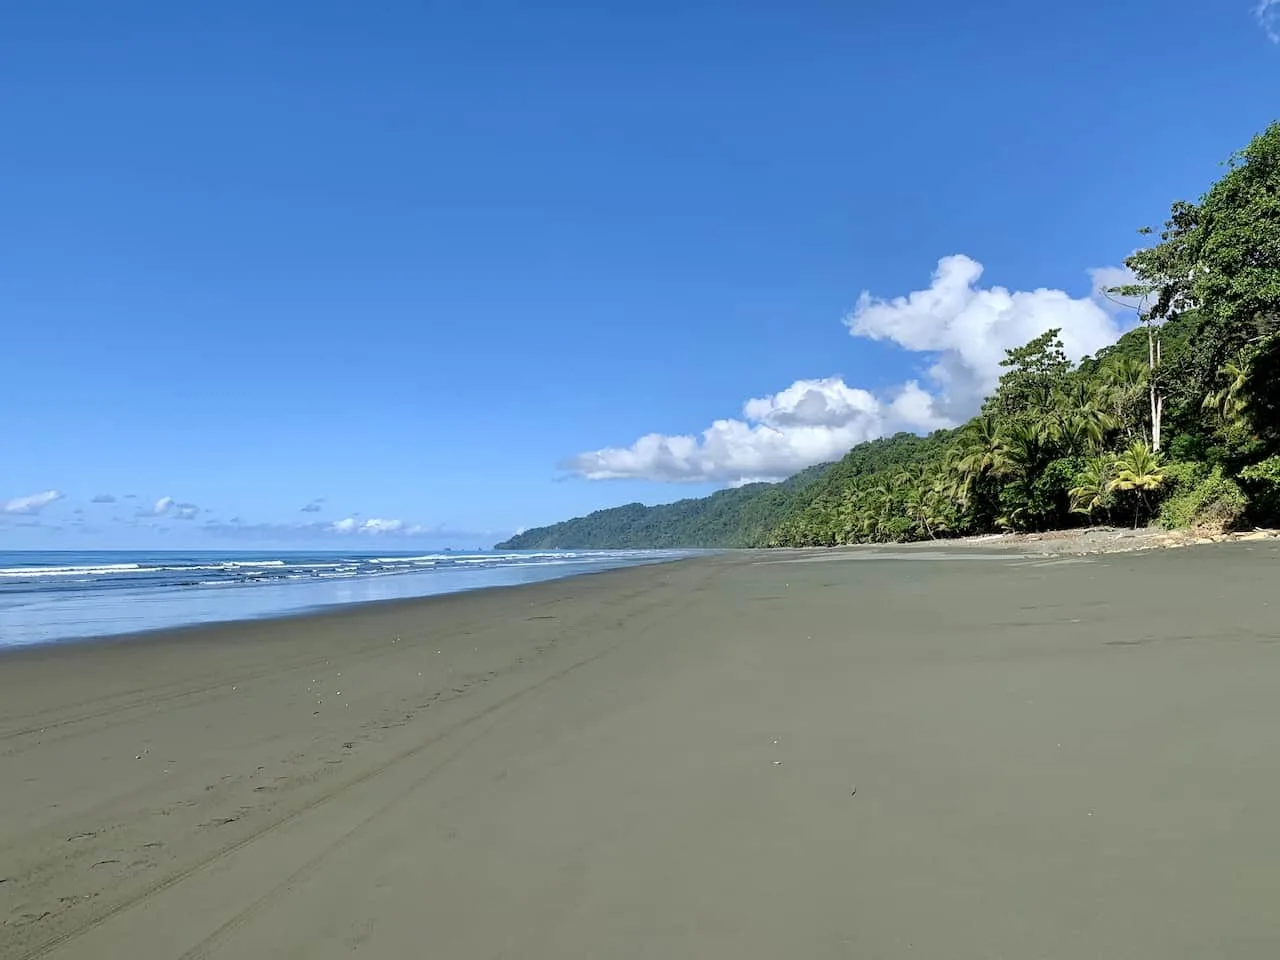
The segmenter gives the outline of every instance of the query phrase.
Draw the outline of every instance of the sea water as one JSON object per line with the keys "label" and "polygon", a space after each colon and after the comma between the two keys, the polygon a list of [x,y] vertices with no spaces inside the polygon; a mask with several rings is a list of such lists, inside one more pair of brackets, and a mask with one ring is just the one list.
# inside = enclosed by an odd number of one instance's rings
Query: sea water
{"label": "sea water", "polygon": [[691,551],[603,551],[380,553],[322,552],[142,552],[0,551],[0,647],[127,633],[202,623],[280,616],[351,603],[425,596],[481,588],[530,583],[612,568],[666,561],[690,555]]}

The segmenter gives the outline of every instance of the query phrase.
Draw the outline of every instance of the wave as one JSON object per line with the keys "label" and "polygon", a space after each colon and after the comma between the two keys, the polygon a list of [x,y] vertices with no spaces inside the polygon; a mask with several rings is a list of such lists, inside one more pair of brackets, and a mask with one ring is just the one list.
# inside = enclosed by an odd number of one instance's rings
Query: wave
{"label": "wave", "polygon": [[27,592],[43,593],[92,592],[122,588],[151,590],[217,586],[249,586],[287,581],[326,581],[453,573],[484,577],[487,571],[544,566],[615,566],[679,555],[682,551],[556,551],[485,553],[435,553],[406,556],[301,555],[285,557],[217,557],[195,554],[185,557],[139,556],[133,560],[109,563],[86,562],[97,557],[66,557],[61,565],[32,566],[29,556],[10,555],[11,566],[0,567],[0,593],[8,597]]}
{"label": "wave", "polygon": [[116,564],[52,567],[18,567],[0,568],[0,577],[10,577],[79,576],[118,573],[131,573],[145,569],[138,563],[122,563]]}

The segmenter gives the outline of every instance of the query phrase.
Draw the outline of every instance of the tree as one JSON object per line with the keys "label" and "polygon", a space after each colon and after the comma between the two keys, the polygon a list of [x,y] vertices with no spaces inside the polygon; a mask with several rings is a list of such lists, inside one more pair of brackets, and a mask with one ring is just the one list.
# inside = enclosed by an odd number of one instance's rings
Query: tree
{"label": "tree", "polygon": [[1001,376],[995,395],[984,405],[984,413],[1008,420],[1033,416],[1049,407],[1054,394],[1062,388],[1071,369],[1060,338],[1060,327],[1049,330],[1020,347],[1008,349],[1000,365],[1008,371]]}
{"label": "tree", "polygon": [[[1155,285],[1148,283],[1138,283],[1109,288],[1106,292],[1109,298],[1121,302],[1116,298],[1137,299],[1139,317],[1146,331],[1148,351],[1148,374],[1146,378],[1149,400],[1150,443],[1154,451],[1160,451],[1165,394],[1161,387],[1160,377],[1162,360],[1162,342],[1158,329],[1168,314],[1160,312],[1161,298],[1157,297],[1156,304],[1149,307],[1147,302],[1158,289]],[[1145,228],[1139,233],[1150,233],[1149,228]]]}
{"label": "tree", "polygon": [[1201,397],[1210,392],[1210,384],[1230,357],[1280,331],[1280,122],[1275,122],[1228,161],[1228,172],[1212,186],[1196,205],[1181,200],[1173,205],[1158,244],[1133,254],[1126,262],[1143,286],[1155,295],[1150,315],[1165,320],[1195,310],[1198,326],[1191,341],[1192,374]]}
{"label": "tree", "polygon": [[1091,458],[1077,476],[1076,485],[1069,490],[1072,510],[1092,518],[1094,514],[1110,505],[1115,460],[1110,454]]}
{"label": "tree", "polygon": [[1073,368],[1054,329],[1006,353],[1000,381],[978,416],[954,433],[906,441],[898,437],[857,446],[823,482],[858,490],[860,537],[881,540],[986,532],[1004,527],[1026,529],[1106,518],[1117,503],[1133,510],[1135,526],[1160,502],[1162,522],[1179,526],[1211,518],[1280,519],[1280,337],[1280,121],[1266,129],[1229,160],[1226,171],[1196,202],[1176,201],[1160,234],[1126,261],[1136,280],[1107,294],[1129,308],[1137,300],[1140,325]]}
{"label": "tree", "polygon": [[1249,378],[1253,351],[1245,349],[1234,359],[1226,363],[1219,371],[1219,377],[1226,381],[1221,388],[1206,395],[1202,402],[1203,409],[1214,412],[1226,424],[1233,424],[1242,417],[1248,404],[1246,389]]}
{"label": "tree", "polygon": [[1108,484],[1108,491],[1134,492],[1135,498],[1134,529],[1138,526],[1140,514],[1144,510],[1149,513],[1150,507],[1147,494],[1159,489],[1164,480],[1163,465],[1158,454],[1144,442],[1134,441],[1122,452],[1114,463],[1114,474]]}
{"label": "tree", "polygon": [[969,422],[963,429],[959,443],[960,454],[956,466],[964,478],[966,486],[971,487],[979,480],[988,476],[1001,477],[1007,473],[1009,466],[1007,443],[1004,435],[996,419],[990,416],[980,416]]}
{"label": "tree", "polygon": [[1280,333],[1264,339],[1251,356],[1245,382],[1240,391],[1246,395],[1243,412],[1253,431],[1260,439],[1263,455],[1273,454],[1280,450]]}
{"label": "tree", "polygon": [[1134,431],[1139,431],[1145,440],[1149,435],[1142,429],[1139,411],[1143,397],[1147,394],[1151,376],[1150,367],[1133,357],[1116,357],[1105,364],[1101,370],[1102,384],[1108,395],[1109,405],[1117,425],[1131,439],[1137,435]]}

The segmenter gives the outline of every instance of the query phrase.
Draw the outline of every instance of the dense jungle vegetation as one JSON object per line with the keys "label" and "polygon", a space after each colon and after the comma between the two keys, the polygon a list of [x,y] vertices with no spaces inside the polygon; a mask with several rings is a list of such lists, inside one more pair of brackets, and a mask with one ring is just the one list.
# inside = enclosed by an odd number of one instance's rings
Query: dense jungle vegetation
{"label": "dense jungle vegetation", "polygon": [[500,545],[507,548],[560,547],[794,546],[917,540],[1006,531],[1031,531],[1100,523],[1225,528],[1280,520],[1280,128],[1277,121],[1231,159],[1223,176],[1196,203],[1177,201],[1163,229],[1126,261],[1136,282],[1109,293],[1139,305],[1140,324],[1097,355],[1072,362],[1052,328],[1006,355],[998,388],[969,423],[925,437],[902,434],[855,446],[840,462],[809,470],[781,484],[756,484],[655,508],[634,504],[524,533]]}

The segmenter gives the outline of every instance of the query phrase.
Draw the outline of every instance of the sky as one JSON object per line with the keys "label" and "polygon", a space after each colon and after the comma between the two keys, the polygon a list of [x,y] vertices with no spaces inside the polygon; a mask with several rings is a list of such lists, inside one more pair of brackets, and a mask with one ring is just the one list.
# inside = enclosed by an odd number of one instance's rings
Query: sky
{"label": "sky", "polygon": [[1228,156],[1275,118],[1280,79],[1280,0],[1078,0],[1070,4],[943,0],[839,2],[509,0],[178,4],[44,0],[0,13],[0,398],[0,549],[484,546],[516,530],[627,502],[665,502],[835,459],[860,439],[963,422],[994,382],[1002,352],[1055,325],[1074,356],[1114,341],[1133,317],[1096,295],[1174,200],[1200,195]]}

